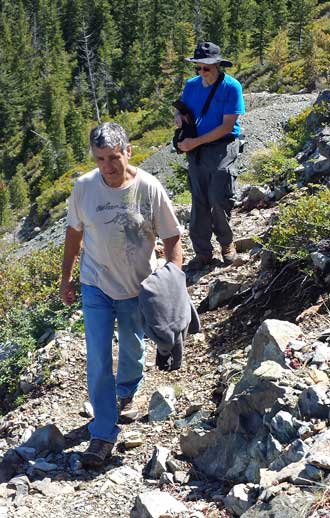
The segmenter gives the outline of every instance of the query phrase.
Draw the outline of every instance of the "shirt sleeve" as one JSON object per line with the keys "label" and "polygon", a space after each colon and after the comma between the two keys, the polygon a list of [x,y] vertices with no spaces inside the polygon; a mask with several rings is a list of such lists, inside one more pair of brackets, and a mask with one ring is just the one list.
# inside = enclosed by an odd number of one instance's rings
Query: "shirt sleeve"
{"label": "shirt sleeve", "polygon": [[243,96],[242,87],[239,82],[231,85],[227,96],[224,108],[224,115],[239,114],[244,114],[245,112],[244,100]]}
{"label": "shirt sleeve", "polygon": [[78,231],[83,230],[83,223],[80,210],[79,209],[79,187],[78,182],[76,182],[69,198],[68,204],[67,225],[73,228]]}
{"label": "shirt sleeve", "polygon": [[153,206],[153,220],[155,233],[162,239],[166,239],[174,236],[183,234],[183,228],[180,224],[175,214],[171,203],[168,196],[165,191],[165,190],[159,182],[155,189],[154,195]]}

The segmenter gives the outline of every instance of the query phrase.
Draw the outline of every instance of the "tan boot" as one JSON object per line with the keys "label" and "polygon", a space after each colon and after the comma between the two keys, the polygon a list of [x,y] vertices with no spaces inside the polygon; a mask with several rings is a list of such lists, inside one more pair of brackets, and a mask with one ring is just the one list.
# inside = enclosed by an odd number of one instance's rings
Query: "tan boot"
{"label": "tan boot", "polygon": [[226,265],[229,265],[234,263],[234,262],[238,257],[238,253],[237,255],[235,244],[232,242],[227,245],[221,245],[222,251],[223,260]]}

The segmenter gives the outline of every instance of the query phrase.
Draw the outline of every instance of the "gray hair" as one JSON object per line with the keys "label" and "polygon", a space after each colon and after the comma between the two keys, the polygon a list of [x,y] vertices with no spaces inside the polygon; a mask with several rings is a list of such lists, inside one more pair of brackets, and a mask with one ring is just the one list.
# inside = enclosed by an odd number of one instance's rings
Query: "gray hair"
{"label": "gray hair", "polygon": [[121,152],[126,151],[129,143],[128,137],[125,131],[119,124],[111,122],[107,122],[100,124],[91,130],[90,135],[90,146],[91,152],[93,146],[100,148],[108,147],[114,149],[119,145]]}

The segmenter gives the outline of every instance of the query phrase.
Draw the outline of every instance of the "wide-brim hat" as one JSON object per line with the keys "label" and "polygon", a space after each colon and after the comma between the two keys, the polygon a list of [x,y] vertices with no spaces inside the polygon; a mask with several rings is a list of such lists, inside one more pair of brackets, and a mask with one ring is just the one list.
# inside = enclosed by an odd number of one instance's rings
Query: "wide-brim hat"
{"label": "wide-brim hat", "polygon": [[196,63],[213,64],[217,63],[225,67],[229,67],[234,66],[232,62],[228,60],[223,58],[220,53],[220,47],[210,42],[203,42],[198,44],[194,52],[194,56],[190,58],[185,58],[186,61]]}

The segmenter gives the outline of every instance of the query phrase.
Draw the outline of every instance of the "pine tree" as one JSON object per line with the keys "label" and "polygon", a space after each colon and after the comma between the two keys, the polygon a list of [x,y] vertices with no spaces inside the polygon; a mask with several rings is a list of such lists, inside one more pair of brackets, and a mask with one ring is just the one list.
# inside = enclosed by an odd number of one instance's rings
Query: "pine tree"
{"label": "pine tree", "polygon": [[0,227],[4,227],[8,225],[11,221],[12,217],[10,205],[10,197],[9,190],[3,178],[0,177]]}
{"label": "pine tree", "polygon": [[10,196],[10,200],[13,207],[19,209],[23,209],[27,207],[29,203],[29,190],[27,182],[24,178],[23,173],[23,165],[18,165],[16,173],[11,180],[9,186]]}
{"label": "pine tree", "polygon": [[292,4],[290,11],[289,34],[289,42],[291,51],[291,55],[295,56],[299,55],[303,45],[305,31],[308,25],[310,24],[314,17],[315,9],[318,0],[298,0]]}
{"label": "pine tree", "polygon": [[71,67],[69,62],[69,58],[64,48],[64,43],[62,38],[58,16],[55,10],[53,10],[53,24],[51,29],[44,36],[45,48],[42,52],[43,58],[43,79],[41,87],[41,103],[46,131],[57,160],[57,172],[56,176],[63,174],[72,164],[71,151],[66,149],[67,143],[65,121],[69,108],[69,95],[68,90],[71,73]]}
{"label": "pine tree", "polygon": [[221,46],[221,49],[226,47],[228,45],[229,33],[228,23],[229,19],[229,0],[217,0],[205,1],[202,3],[203,23],[203,39],[207,41],[211,41]]}
{"label": "pine tree", "polygon": [[283,29],[287,27],[288,19],[288,0],[272,0],[270,7],[272,20],[273,30],[273,35],[277,34],[279,30]]}
{"label": "pine tree", "polygon": [[246,48],[248,44],[248,36],[253,26],[257,6],[255,0],[237,0],[234,2],[230,2],[229,13],[229,20],[228,24],[229,28],[229,42],[228,47],[226,50],[226,55],[231,56],[237,59],[238,53]]}
{"label": "pine tree", "polygon": [[2,5],[0,16],[0,90],[4,93],[0,98],[0,142],[4,138],[4,145],[11,149],[11,160],[7,160],[5,166],[7,176],[11,176],[14,172],[18,159],[24,160],[25,156],[31,151],[30,132],[32,125],[32,120],[36,113],[39,99],[38,92],[38,60],[33,46],[30,23],[21,1],[10,5],[5,1]]}
{"label": "pine tree", "polygon": [[120,43],[120,37],[112,16],[107,8],[108,0],[100,0],[99,9],[102,14],[101,24],[99,29],[98,64],[97,68],[99,81],[97,90],[98,92],[98,98],[102,100],[107,114],[112,113],[117,108],[118,102],[118,90],[116,74],[117,67],[119,66],[122,55],[122,51]]}
{"label": "pine tree", "polygon": [[70,109],[66,118],[65,124],[67,129],[67,138],[71,146],[74,159],[80,162],[86,159],[87,153],[87,126],[83,116],[81,112],[72,104]]}
{"label": "pine tree", "polygon": [[271,44],[267,53],[267,59],[272,65],[274,73],[274,80],[278,79],[278,74],[280,74],[284,66],[288,59],[288,33],[287,28],[279,33],[273,40]]}
{"label": "pine tree", "polygon": [[318,77],[320,76],[320,64],[318,58],[320,53],[317,44],[317,39],[316,32],[312,26],[306,26],[304,33],[304,40],[301,53],[304,60],[303,65],[304,84],[308,88],[309,92],[315,90]]}
{"label": "pine tree", "polygon": [[252,33],[250,43],[250,47],[253,51],[253,54],[258,56],[261,65],[265,64],[264,63],[264,59],[267,47],[270,41],[271,37],[271,15],[268,0],[262,0],[256,8],[255,21],[254,25],[254,29]]}

